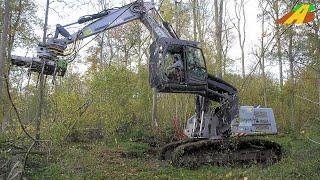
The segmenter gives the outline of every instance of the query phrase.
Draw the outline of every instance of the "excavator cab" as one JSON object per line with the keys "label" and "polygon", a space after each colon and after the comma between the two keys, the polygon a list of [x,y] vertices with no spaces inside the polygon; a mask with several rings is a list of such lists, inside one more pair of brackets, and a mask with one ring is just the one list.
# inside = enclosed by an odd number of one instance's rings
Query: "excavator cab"
{"label": "excavator cab", "polygon": [[152,87],[156,87],[159,92],[169,92],[184,93],[188,92],[192,93],[196,93],[207,87],[207,79],[208,77],[205,60],[201,49],[197,47],[197,42],[180,40],[167,38],[163,38],[156,42],[151,45],[150,54],[151,54],[150,61],[150,71],[151,73],[150,78]]}

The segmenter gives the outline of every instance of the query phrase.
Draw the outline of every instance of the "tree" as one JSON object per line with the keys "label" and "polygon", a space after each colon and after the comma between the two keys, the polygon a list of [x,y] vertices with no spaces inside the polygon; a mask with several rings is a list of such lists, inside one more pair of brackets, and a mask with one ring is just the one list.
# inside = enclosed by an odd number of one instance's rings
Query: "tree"
{"label": "tree", "polygon": [[254,51],[253,55],[257,58],[258,62],[261,72],[262,79],[263,83],[263,94],[264,106],[267,107],[267,85],[266,68],[265,70],[266,64],[266,56],[265,56],[268,49],[268,43],[266,43],[267,35],[266,28],[266,6],[264,2],[265,1],[259,1],[259,5],[261,8],[262,13],[257,16],[261,18],[261,32],[260,47]]}
{"label": "tree", "polygon": [[238,36],[239,45],[241,50],[241,54],[242,72],[242,76],[244,79],[246,75],[245,70],[245,52],[246,34],[246,19],[245,6],[245,2],[244,0],[240,0],[240,2],[237,1],[239,0],[234,0],[234,9],[235,13],[236,21],[235,23],[231,21],[233,24],[233,25],[237,32]]}
{"label": "tree", "polygon": [[216,51],[217,49],[216,58],[216,63],[217,67],[216,74],[218,78],[222,78],[222,68],[223,60],[222,55],[223,51],[222,42],[223,22],[223,18],[224,12],[223,14],[224,4],[224,0],[214,0],[214,15],[215,29],[215,33]]}
{"label": "tree", "polygon": [[[223,75],[224,77],[227,73],[227,66],[232,63],[233,63],[233,60],[230,58],[228,56],[229,51],[232,47],[233,40],[234,38],[232,31],[233,27],[232,22],[230,26],[230,18],[224,18],[223,23],[223,43],[223,66]],[[229,16],[229,12],[227,10],[228,4],[226,1],[225,6],[225,17]]]}
{"label": "tree", "polygon": [[[10,13],[10,4],[9,0],[5,0],[4,3],[4,8],[3,25],[2,29],[3,29],[1,37],[0,48],[0,96],[1,108],[3,111],[3,113],[7,113],[6,112],[7,107],[5,107],[6,105],[4,102],[6,101],[5,98],[4,85],[6,76],[8,76],[7,71],[6,65],[7,67],[7,58],[8,38],[9,29]],[[8,119],[7,119],[6,115],[4,115],[2,125],[2,129],[3,131],[6,127]]]}
{"label": "tree", "polygon": [[197,25],[198,20],[199,22],[198,17],[198,8],[199,10],[198,4],[198,0],[192,0],[193,20],[193,40],[196,41],[198,40]]}
{"label": "tree", "polygon": [[[40,132],[42,117],[43,106],[45,93],[45,87],[46,81],[43,73],[41,71],[40,76],[39,86],[38,103],[38,108],[36,118],[36,140],[40,140]],[[46,6],[45,17],[45,21],[43,29],[43,34],[42,43],[44,44],[46,43],[47,33],[48,18],[49,8],[50,1],[48,0],[47,1]],[[44,61],[42,61],[43,65],[44,66],[46,62]]]}
{"label": "tree", "polygon": [[[276,40],[277,52],[277,56],[279,63],[279,71],[280,87],[282,90],[284,81],[283,78],[283,69],[282,56],[281,39],[281,29],[279,24],[277,22],[275,27],[276,33]],[[279,0],[275,0],[273,5],[274,9],[275,16],[274,21],[275,21],[280,18],[279,14],[280,12],[280,2]]]}
{"label": "tree", "polygon": [[[267,107],[267,84],[266,79],[265,64],[265,55],[266,51],[265,46],[265,38],[266,34],[265,27],[265,17],[266,11],[265,13],[265,9],[266,8],[262,9],[262,21],[261,28],[262,26],[261,37],[261,51],[260,62],[260,66],[262,74],[264,88],[263,91],[264,102],[264,106]],[[261,3],[261,6],[263,6],[263,3]]]}

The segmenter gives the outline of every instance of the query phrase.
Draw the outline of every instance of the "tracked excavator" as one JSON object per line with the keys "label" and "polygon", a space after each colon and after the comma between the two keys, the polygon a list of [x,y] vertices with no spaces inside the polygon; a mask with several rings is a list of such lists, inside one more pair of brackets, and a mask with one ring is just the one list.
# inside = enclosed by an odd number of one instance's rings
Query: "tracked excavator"
{"label": "tracked excavator", "polygon": [[[151,33],[154,41],[150,47],[149,70],[150,85],[161,93],[187,93],[195,95],[195,115],[186,121],[186,127],[184,132],[188,139],[167,144],[160,152],[160,159],[168,160],[178,167],[198,167],[205,164],[228,165],[243,163],[274,163],[281,159],[281,146],[275,142],[258,139],[233,137],[235,133],[245,133],[250,135],[276,133],[275,123],[272,109],[251,107],[243,107],[239,109],[237,89],[223,80],[208,73],[204,56],[198,42],[183,40],[179,38],[170,24],[165,21],[158,12],[153,3],[139,0],[124,6],[104,10],[98,13],[81,17],[77,22],[66,25],[57,25],[54,34],[48,36],[45,44],[40,44],[37,49],[37,57],[32,58],[17,56],[12,56],[12,65],[28,68],[30,71],[54,76],[65,76],[69,60],[65,59],[76,52],[79,41],[127,23],[137,20],[144,24]],[[66,29],[74,25],[84,26],[72,34]]]}

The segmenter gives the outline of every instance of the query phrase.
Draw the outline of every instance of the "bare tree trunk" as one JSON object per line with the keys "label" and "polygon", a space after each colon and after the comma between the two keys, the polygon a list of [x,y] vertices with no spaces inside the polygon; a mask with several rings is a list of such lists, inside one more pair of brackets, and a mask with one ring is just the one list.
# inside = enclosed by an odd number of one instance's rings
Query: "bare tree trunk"
{"label": "bare tree trunk", "polygon": [[[156,89],[157,88],[153,88],[153,97],[152,112],[152,126],[154,127],[158,127],[157,116],[157,107],[158,99],[157,95],[158,97],[158,93]],[[153,3],[154,3],[154,0],[150,1]]]}
{"label": "bare tree trunk", "polygon": [[[318,86],[318,101],[320,104],[320,73],[318,73],[317,88]],[[320,111],[318,108],[318,117],[320,117]]]}
{"label": "bare tree trunk", "polygon": [[[40,133],[41,123],[42,117],[43,105],[45,90],[45,81],[44,74],[42,73],[40,73],[39,89],[39,93],[38,106],[36,120],[36,140],[40,140]],[[46,11],[45,18],[45,22],[43,30],[43,36],[42,43],[44,44],[46,43],[47,29],[48,20],[49,6],[49,0],[47,0]],[[43,63],[45,63],[44,61]]]}
{"label": "bare tree trunk", "polygon": [[217,68],[216,75],[218,78],[222,78],[222,50],[223,52],[222,45],[222,31],[223,13],[223,0],[220,0],[218,5],[218,0],[214,0],[214,4],[215,18],[214,16],[215,24],[215,28],[216,26],[215,33],[216,46],[217,51],[216,60]]}
{"label": "bare tree trunk", "polygon": [[241,44],[242,65],[243,72],[242,73],[244,79],[246,75],[245,70],[245,52],[244,47],[245,49],[246,35],[246,18],[245,9],[244,2],[243,0],[241,4],[242,8],[243,24],[243,38]]}
{"label": "bare tree trunk", "polygon": [[264,106],[267,107],[267,84],[266,79],[267,81],[265,70],[265,46],[264,48],[265,44],[264,42],[265,30],[265,9],[263,9],[262,20],[262,28],[261,45],[261,67],[263,82],[263,92]]}
{"label": "bare tree trunk", "polygon": [[[280,25],[276,23],[276,40],[277,52],[277,56],[279,63],[279,73],[280,87],[281,91],[283,88],[283,68],[282,59],[281,44],[281,40]],[[279,5],[279,0],[277,0],[274,5],[275,7],[274,9],[276,17],[276,20],[280,18],[279,13],[279,9],[280,3]]]}
{"label": "bare tree trunk", "polygon": [[197,15],[198,13],[197,8],[198,8],[197,4],[198,4],[197,0],[192,0],[193,12],[193,40],[196,41],[197,41],[197,27],[198,15]]}
{"label": "bare tree trunk", "polygon": [[276,25],[277,33],[276,31],[277,35],[276,39],[277,43],[277,55],[279,63],[279,73],[280,87],[282,91],[283,88],[283,82],[284,84],[283,77],[283,70],[282,57],[281,46],[281,42],[280,29],[279,25]]}
{"label": "bare tree trunk", "polygon": [[105,52],[103,51],[104,45],[104,41],[105,33],[102,33],[101,35],[100,50],[100,64],[101,62],[100,67],[102,68],[106,67],[105,66],[103,54]]}
{"label": "bare tree trunk", "polygon": [[[230,46],[230,32],[229,30],[225,30],[225,32],[223,36],[224,36],[224,41],[225,41],[223,53],[223,76],[224,76],[228,73],[226,72],[228,57],[228,53]],[[224,29],[228,29],[227,24],[228,23],[224,21]]]}
{"label": "bare tree trunk", "polygon": [[242,76],[244,79],[246,75],[245,70],[245,51],[246,33],[246,23],[245,4],[244,0],[242,0],[238,3],[237,1],[239,0],[235,0],[234,3],[235,15],[237,20],[236,25],[234,22],[233,24],[238,34],[239,45],[241,50],[241,54],[242,72]]}
{"label": "bare tree trunk", "polygon": [[181,29],[180,24],[181,24],[179,16],[180,16],[180,8],[181,2],[175,1],[175,22],[176,28],[175,26],[176,32],[179,38],[181,35]]}
{"label": "bare tree trunk", "polygon": [[[279,65],[279,82],[281,95],[280,96],[280,105],[282,109],[284,106],[284,98],[282,93],[284,81],[283,78],[283,64],[282,57],[281,38],[281,31],[280,26],[277,22],[275,27],[276,35],[276,39],[277,57]],[[274,20],[275,21],[279,19],[280,17],[280,2],[281,1],[277,0],[272,3],[272,2],[269,3],[273,5],[273,10],[275,15]],[[285,113],[283,109],[281,112],[281,116],[283,121],[283,125],[286,125],[284,119],[285,121]]]}
{"label": "bare tree trunk", "polygon": [[201,21],[200,20],[202,16],[201,17],[201,12],[200,8],[201,4],[200,1],[196,0],[196,8],[197,6],[196,11],[197,21],[196,21],[198,37],[198,41],[202,44],[204,43],[203,33]]}
{"label": "bare tree trunk", "polygon": [[158,127],[157,116],[157,101],[158,101],[157,97],[158,93],[155,87],[153,90],[153,99],[152,114],[152,123],[153,127]]}
{"label": "bare tree trunk", "polygon": [[[6,110],[7,109],[5,101],[6,101],[5,98],[6,97],[4,91],[4,76],[6,72],[6,67],[7,55],[6,51],[8,43],[8,37],[10,12],[10,5],[9,0],[5,0],[4,3],[4,8],[3,27],[2,26],[3,29],[1,39],[0,45],[1,43],[0,50],[0,102],[1,108],[5,114],[7,113]],[[6,130],[5,129],[8,123],[8,119],[7,115],[3,115],[2,130]]]}
{"label": "bare tree trunk", "polygon": [[[318,68],[316,69],[318,72],[317,77],[317,81],[318,97],[318,101],[320,104],[320,18],[319,14],[316,18],[316,20],[313,25],[314,29],[314,31],[316,42],[316,47],[315,57],[315,61],[318,66]],[[320,110],[318,110],[318,117],[320,117]]]}
{"label": "bare tree trunk", "polygon": [[294,64],[293,47],[293,31],[290,27],[289,34],[289,35],[288,56],[290,65],[289,66],[290,77],[289,81],[290,85],[290,101],[291,119],[291,128],[294,129],[295,127],[295,89]]}

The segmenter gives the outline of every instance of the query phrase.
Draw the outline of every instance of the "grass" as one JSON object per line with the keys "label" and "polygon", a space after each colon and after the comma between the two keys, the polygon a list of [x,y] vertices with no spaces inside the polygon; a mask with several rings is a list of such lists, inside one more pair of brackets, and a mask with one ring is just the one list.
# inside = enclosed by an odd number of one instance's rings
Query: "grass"
{"label": "grass", "polygon": [[[168,163],[157,160],[155,156],[149,155],[145,153],[149,148],[147,144],[133,142],[129,140],[121,140],[109,142],[95,142],[91,144],[65,144],[56,151],[49,162],[44,165],[42,169],[32,170],[28,172],[29,179],[151,179],[244,179],[320,179],[320,145],[313,143],[306,138],[309,134],[305,133],[297,136],[288,135],[275,137],[267,137],[268,139],[276,141],[282,145],[286,156],[279,162],[274,165],[266,167],[264,166],[254,166],[246,168],[217,167],[205,166],[196,170],[192,170],[180,168],[175,168]],[[320,137],[318,133],[310,133],[316,137]],[[314,140],[320,141],[320,138]]]}

